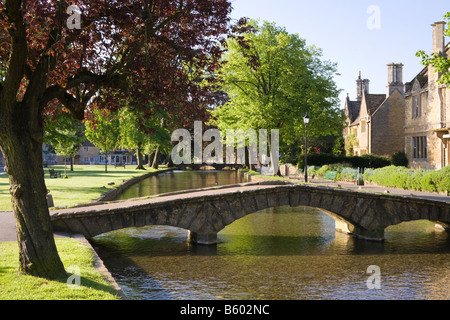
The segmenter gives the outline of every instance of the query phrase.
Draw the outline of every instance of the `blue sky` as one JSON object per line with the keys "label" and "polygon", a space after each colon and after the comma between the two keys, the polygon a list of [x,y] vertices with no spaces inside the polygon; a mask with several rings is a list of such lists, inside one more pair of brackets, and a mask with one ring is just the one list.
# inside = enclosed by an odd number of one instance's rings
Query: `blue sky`
{"label": "blue sky", "polygon": [[296,33],[302,38],[306,40],[308,45],[315,45],[323,50],[323,59],[338,63],[338,71],[341,75],[335,79],[339,88],[343,90],[341,97],[341,106],[348,92],[351,99],[355,99],[356,93],[356,80],[360,70],[363,77],[370,80],[370,93],[386,93],[387,77],[387,63],[394,62],[404,64],[403,82],[410,82],[423,68],[415,54],[419,50],[424,50],[429,53],[432,49],[432,24],[437,21],[442,21],[445,13],[450,11],[450,0],[444,0],[411,1],[401,0],[388,1],[382,0],[351,0],[322,0],[318,1],[294,0],[232,0],[233,8],[232,17],[237,19],[244,16],[254,19],[266,20],[286,28],[289,33]]}

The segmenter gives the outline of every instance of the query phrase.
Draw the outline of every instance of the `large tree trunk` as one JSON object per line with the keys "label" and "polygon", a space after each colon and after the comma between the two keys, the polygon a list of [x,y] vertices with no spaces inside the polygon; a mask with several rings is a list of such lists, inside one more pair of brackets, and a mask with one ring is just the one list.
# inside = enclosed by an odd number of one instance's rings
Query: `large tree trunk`
{"label": "large tree trunk", "polygon": [[52,230],[46,197],[47,191],[44,178],[42,150],[43,133],[37,119],[29,119],[23,112],[25,106],[19,104],[15,107],[12,115],[1,115],[5,116],[11,116],[7,128],[3,128],[4,135],[0,138],[0,143],[5,156],[6,164],[6,171],[9,176],[11,200],[16,220],[17,232],[17,238],[20,250],[20,263],[19,270],[24,273],[47,278],[57,278],[66,277],[66,273],[57,251]]}

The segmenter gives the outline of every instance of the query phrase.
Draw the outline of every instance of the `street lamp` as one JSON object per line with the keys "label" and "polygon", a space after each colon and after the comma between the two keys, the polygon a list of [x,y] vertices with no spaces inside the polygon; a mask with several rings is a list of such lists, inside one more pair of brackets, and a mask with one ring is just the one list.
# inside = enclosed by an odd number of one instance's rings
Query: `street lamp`
{"label": "street lamp", "polygon": [[310,119],[307,113],[306,114],[304,118],[305,128],[305,154],[304,173],[305,181],[307,184],[308,180],[307,167],[308,166],[307,159],[308,140],[308,135],[307,130]]}

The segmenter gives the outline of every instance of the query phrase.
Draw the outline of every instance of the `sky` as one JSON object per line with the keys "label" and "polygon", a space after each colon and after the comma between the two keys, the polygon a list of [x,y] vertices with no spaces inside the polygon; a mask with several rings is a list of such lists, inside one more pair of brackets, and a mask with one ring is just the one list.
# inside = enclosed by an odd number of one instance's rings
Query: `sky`
{"label": "sky", "polygon": [[336,62],[339,75],[335,79],[338,88],[343,90],[340,96],[343,108],[347,92],[353,101],[356,97],[356,80],[360,70],[363,79],[370,79],[369,87],[370,93],[379,94],[386,93],[388,63],[403,63],[403,83],[410,82],[423,68],[421,60],[414,55],[418,50],[424,50],[430,54],[432,50],[432,23],[442,21],[445,14],[450,11],[450,0],[429,0],[425,1],[409,0],[375,0],[369,1],[363,0],[232,0],[233,9],[232,14],[233,19],[244,17],[272,22],[286,29],[290,34],[297,34],[309,44],[322,49],[323,55],[322,59]]}

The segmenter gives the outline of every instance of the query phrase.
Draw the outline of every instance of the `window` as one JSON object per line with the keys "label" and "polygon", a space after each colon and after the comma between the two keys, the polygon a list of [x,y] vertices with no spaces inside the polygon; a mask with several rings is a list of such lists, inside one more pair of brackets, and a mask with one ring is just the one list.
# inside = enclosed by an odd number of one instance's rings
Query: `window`
{"label": "window", "polygon": [[413,137],[412,140],[412,147],[413,159],[427,159],[427,137],[423,136],[419,137]]}
{"label": "window", "polygon": [[84,147],[84,152],[89,152],[89,147]]}
{"label": "window", "polygon": [[412,118],[418,118],[422,116],[422,101],[420,93],[419,95],[412,96]]}
{"label": "window", "polygon": [[89,163],[89,157],[84,157],[84,163],[87,164]]}

